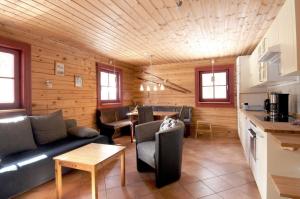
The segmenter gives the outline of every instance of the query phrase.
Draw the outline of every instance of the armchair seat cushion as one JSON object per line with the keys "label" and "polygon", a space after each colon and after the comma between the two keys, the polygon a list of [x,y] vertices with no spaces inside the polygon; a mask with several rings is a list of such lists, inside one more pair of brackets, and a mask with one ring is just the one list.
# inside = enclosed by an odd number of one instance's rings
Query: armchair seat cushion
{"label": "armchair seat cushion", "polygon": [[155,168],[155,160],[154,156],[155,152],[155,141],[147,141],[145,142],[144,142],[137,144],[137,148],[138,158],[143,161],[150,165],[151,167]]}
{"label": "armchair seat cushion", "polygon": [[106,124],[106,125],[114,127],[115,129],[120,128],[131,125],[131,123],[130,119],[125,119],[123,120],[117,121],[109,123]]}

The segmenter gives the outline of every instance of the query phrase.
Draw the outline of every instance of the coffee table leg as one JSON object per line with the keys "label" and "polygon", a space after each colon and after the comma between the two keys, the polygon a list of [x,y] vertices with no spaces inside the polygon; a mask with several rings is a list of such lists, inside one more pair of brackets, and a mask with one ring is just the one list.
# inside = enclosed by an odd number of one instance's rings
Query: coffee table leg
{"label": "coffee table leg", "polygon": [[55,176],[56,182],[56,191],[57,199],[61,199],[62,197],[62,170],[61,165],[60,165],[58,160],[55,160],[55,174],[56,178]]}
{"label": "coffee table leg", "polygon": [[98,199],[98,195],[97,184],[97,170],[98,169],[94,168],[93,169],[91,172],[91,178],[92,194],[92,199]]}
{"label": "coffee table leg", "polygon": [[125,151],[123,151],[120,157],[121,161],[120,160],[121,164],[120,167],[121,165],[121,185],[124,186],[125,186]]}

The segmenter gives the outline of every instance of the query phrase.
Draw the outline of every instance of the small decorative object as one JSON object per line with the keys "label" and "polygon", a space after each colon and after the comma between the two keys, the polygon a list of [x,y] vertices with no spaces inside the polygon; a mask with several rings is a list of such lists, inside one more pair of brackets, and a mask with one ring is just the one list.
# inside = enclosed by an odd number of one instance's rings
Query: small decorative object
{"label": "small decorative object", "polygon": [[82,88],[83,86],[83,80],[81,76],[79,75],[75,75],[75,87],[77,87]]}
{"label": "small decorative object", "polygon": [[51,88],[53,87],[53,81],[51,80],[46,80],[45,83],[46,87],[50,89]]}
{"label": "small decorative object", "polygon": [[55,74],[60,76],[64,76],[64,64],[63,63],[55,62]]}

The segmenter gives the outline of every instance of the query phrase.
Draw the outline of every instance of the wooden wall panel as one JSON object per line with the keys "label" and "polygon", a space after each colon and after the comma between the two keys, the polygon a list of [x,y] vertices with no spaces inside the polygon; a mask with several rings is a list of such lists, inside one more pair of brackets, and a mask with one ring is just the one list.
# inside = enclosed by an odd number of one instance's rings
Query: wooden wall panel
{"label": "wooden wall panel", "polygon": [[[135,102],[141,104],[148,104],[171,105],[185,105],[194,107],[193,112],[193,127],[194,127],[196,120],[201,120],[211,122],[214,126],[216,133],[233,133],[231,135],[236,135],[237,124],[236,105],[232,108],[213,108],[195,107],[195,67],[208,66],[212,65],[210,60],[199,60],[201,61],[188,62],[184,63],[170,64],[147,66],[141,67],[145,70],[161,77],[179,85],[191,91],[190,95],[181,93],[171,90],[167,89],[164,91],[139,92],[139,87],[141,81],[135,79],[135,85],[134,94]],[[226,57],[224,58],[219,58],[215,60],[215,66],[219,65],[230,64],[235,65],[235,61],[236,57]],[[150,78],[148,76],[141,73],[137,73],[137,76]],[[236,86],[234,91],[235,101],[236,104]]]}
{"label": "wooden wall panel", "polygon": [[[42,37],[37,34],[26,32],[12,26],[2,26],[0,32],[0,36],[25,42],[31,44],[32,62],[32,110],[34,115],[47,114],[52,112],[58,109],[62,109],[64,114],[65,118],[73,118],[77,119],[80,125],[95,127],[95,115],[97,94],[96,93],[96,62],[100,62],[108,64],[109,58],[88,50],[76,48],[54,39]],[[124,106],[132,103],[132,89],[133,87],[132,78],[134,70],[132,66],[121,62],[116,61],[115,65],[123,70]],[[55,76],[54,67],[56,61],[60,62],[65,64],[65,76]],[[82,75],[84,82],[83,88],[75,88],[74,83],[74,74]],[[53,80],[53,88],[50,89],[46,88],[45,81],[47,80]]]}

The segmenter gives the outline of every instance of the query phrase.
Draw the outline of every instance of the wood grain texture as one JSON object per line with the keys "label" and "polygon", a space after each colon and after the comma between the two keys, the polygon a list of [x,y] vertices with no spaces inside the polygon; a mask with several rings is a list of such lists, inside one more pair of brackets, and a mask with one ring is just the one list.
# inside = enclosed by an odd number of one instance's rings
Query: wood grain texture
{"label": "wood grain texture", "polygon": [[299,149],[300,147],[300,135],[288,134],[272,134],[272,135],[275,139],[280,145],[283,149],[291,150],[294,151]]}
{"label": "wood grain texture", "polygon": [[[32,81],[32,115],[48,114],[58,109],[62,109],[65,118],[73,118],[78,120],[78,125],[95,127],[95,114],[97,102],[96,81],[96,62],[100,62],[105,64],[109,63],[110,59],[98,53],[82,48],[75,47],[58,40],[41,36],[38,32],[32,31],[24,31],[11,26],[2,26],[0,29],[0,36],[24,42],[30,44],[32,49],[31,56],[32,67],[31,71]],[[131,104],[132,98],[132,91],[133,85],[131,81],[134,70],[131,65],[116,61],[114,61],[115,65],[123,70],[123,86],[124,90],[123,103],[125,105]],[[55,76],[54,66],[56,61],[64,63],[65,67],[65,76]],[[76,88],[74,85],[74,75],[81,75],[83,78],[83,88]],[[45,80],[53,80],[53,88],[50,89],[46,88]]]}
{"label": "wood grain texture", "polygon": [[53,38],[64,43],[75,45],[80,48],[85,47],[92,49],[114,58],[137,65],[145,65],[149,60],[143,53],[154,54],[154,64],[181,62],[211,57],[247,54],[251,53],[270,25],[285,0],[253,0],[249,1],[241,0],[226,1],[214,0],[203,0],[199,1],[185,0],[181,8],[177,8],[175,0],[84,0],[63,1],[59,0],[1,0],[0,5],[0,18],[1,24],[15,26],[25,31],[34,31],[37,35]]}
{"label": "wood grain texture", "polygon": [[[193,118],[192,127],[194,128],[197,120],[206,121],[212,124],[213,130],[216,134],[221,133],[234,133],[228,135],[236,135],[237,123],[237,117],[236,110],[235,106],[230,108],[222,108],[200,107],[195,107],[195,67],[201,67],[210,66],[211,62],[210,60],[202,60],[196,61],[183,63],[169,64],[146,66],[142,67],[142,69],[150,72],[192,91],[191,93],[182,93],[174,91],[167,89],[164,91],[139,92],[139,87],[141,82],[137,79],[135,80],[134,95],[135,102],[139,104],[168,105],[175,105],[179,106],[184,105],[193,107]],[[217,58],[215,61],[216,68],[220,65],[229,65],[227,64],[235,65],[235,61],[236,57],[227,57],[223,58]],[[236,88],[234,88],[234,101],[236,104]],[[146,75],[137,73],[140,76]],[[236,78],[234,77],[234,83]]]}
{"label": "wood grain texture", "polygon": [[247,116],[253,123],[263,131],[269,133],[276,133],[295,134],[300,134],[300,126],[298,125],[292,125],[291,123],[287,122],[271,122],[263,121],[260,119],[258,118],[264,117],[266,114],[264,112],[254,111],[248,111],[242,110],[240,111]]}
{"label": "wood grain texture", "polygon": [[290,177],[278,176],[273,175],[271,176],[274,184],[277,190],[279,195],[282,197],[284,197],[296,199],[300,199],[300,179],[298,178],[292,178]]}

